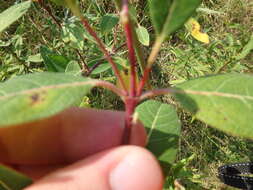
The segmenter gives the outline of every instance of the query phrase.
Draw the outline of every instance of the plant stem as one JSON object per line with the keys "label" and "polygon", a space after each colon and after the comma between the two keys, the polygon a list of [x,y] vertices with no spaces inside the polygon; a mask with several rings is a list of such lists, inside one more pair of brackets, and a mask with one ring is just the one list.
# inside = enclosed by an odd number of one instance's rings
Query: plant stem
{"label": "plant stem", "polygon": [[113,60],[108,51],[105,47],[105,46],[99,38],[96,33],[89,24],[87,20],[83,17],[81,17],[81,22],[86,29],[89,33],[94,38],[101,50],[104,54],[109,63],[112,65],[112,68],[123,89],[127,94],[127,89],[125,84],[116,65],[116,64]]}
{"label": "plant stem", "polygon": [[79,56],[82,62],[81,67],[82,65],[82,71],[86,70],[87,73],[91,72],[90,71],[89,67],[88,66],[85,62],[84,58],[78,49],[75,49],[76,52]]}
{"label": "plant stem", "polygon": [[[129,16],[129,20],[131,27],[131,29],[133,37],[133,45],[136,53],[137,59],[138,62],[141,69],[142,74],[144,73],[145,65],[145,59],[144,55],[143,50],[141,47],[141,45],[137,38],[137,35],[135,30],[136,24],[136,22],[130,17]],[[114,0],[114,2],[119,12],[120,12],[122,7],[122,4],[121,0]]]}
{"label": "plant stem", "polygon": [[43,0],[38,0],[38,2],[41,6],[49,15],[54,21],[56,25],[60,28],[62,28],[61,24],[56,18],[53,14],[50,8],[45,5]]}
{"label": "plant stem", "polygon": [[[94,65],[90,68],[88,73],[85,74],[85,76],[89,76],[97,67],[103,63],[106,58],[107,57],[104,57],[100,60]],[[110,53],[110,56],[113,55],[123,47],[126,45],[125,43],[121,45],[112,52],[114,53]]]}
{"label": "plant stem", "polygon": [[136,61],[135,52],[133,44],[133,37],[132,33],[130,20],[129,15],[128,0],[123,0],[123,5],[121,13],[121,19],[125,32],[126,36],[126,40],[128,49],[128,55],[130,63],[130,97],[135,97],[136,95]]}
{"label": "plant stem", "polygon": [[124,145],[129,144],[130,140],[131,130],[132,132],[133,121],[133,117],[136,105],[138,104],[139,100],[138,98],[126,97],[124,101],[125,105],[125,126],[123,134],[122,143]]}
{"label": "plant stem", "polygon": [[142,93],[142,94],[139,98],[140,101],[142,101],[142,100],[156,96],[168,94],[175,93],[176,91],[177,90],[170,88],[166,88],[168,89],[156,89]]}
{"label": "plant stem", "polygon": [[130,20],[131,24],[132,31],[133,37],[133,43],[137,58],[138,63],[140,67],[142,75],[144,73],[146,62],[144,55],[143,48],[142,50],[142,45],[140,43],[138,39],[137,34],[135,30],[135,25],[137,24],[134,24],[132,20]]}
{"label": "plant stem", "polygon": [[100,80],[93,80],[96,86],[98,87],[102,87],[112,91],[113,92],[119,96],[124,100],[127,95],[125,91],[117,87],[113,84],[112,83]]}
{"label": "plant stem", "polygon": [[[55,22],[59,29],[62,29],[62,25],[61,24],[56,18],[52,12],[50,7],[48,7],[45,5],[43,0],[38,0],[38,2],[43,9],[47,12],[54,22]],[[83,57],[79,50],[75,48],[73,48],[79,56],[82,62],[81,67],[82,65],[82,70],[87,70],[85,71],[89,72],[89,69],[85,62]]]}
{"label": "plant stem", "polygon": [[138,104],[139,100],[136,96],[136,92],[137,88],[136,83],[136,61],[133,37],[132,29],[132,25],[131,25],[129,13],[128,0],[124,0],[122,1],[121,20],[125,33],[128,50],[128,54],[130,65],[130,91],[129,96],[125,97],[125,102],[124,100],[125,106],[125,126],[123,135],[122,144],[129,144],[130,140],[131,130],[132,132],[132,126],[134,125],[133,121],[133,117],[136,105]]}
{"label": "plant stem", "polygon": [[162,36],[156,39],[155,44],[154,43],[152,50],[147,62],[147,65],[144,71],[144,74],[140,82],[140,84],[137,92],[137,96],[140,96],[144,87],[147,82],[149,78],[150,72],[153,64],[154,64],[157,57],[160,49],[162,45],[163,41],[164,38]]}

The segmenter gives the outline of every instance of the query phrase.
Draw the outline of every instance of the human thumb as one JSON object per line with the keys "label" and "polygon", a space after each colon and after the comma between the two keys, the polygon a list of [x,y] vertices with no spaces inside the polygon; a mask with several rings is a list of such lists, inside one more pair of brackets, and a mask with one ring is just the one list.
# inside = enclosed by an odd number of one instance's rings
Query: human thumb
{"label": "human thumb", "polygon": [[148,151],[146,149],[135,146],[122,146],[98,153],[94,155],[62,169],[60,169],[41,179],[24,190],[43,190],[47,189],[62,190],[112,190],[162,190],[163,182],[163,177],[162,172],[158,163],[152,154]]}

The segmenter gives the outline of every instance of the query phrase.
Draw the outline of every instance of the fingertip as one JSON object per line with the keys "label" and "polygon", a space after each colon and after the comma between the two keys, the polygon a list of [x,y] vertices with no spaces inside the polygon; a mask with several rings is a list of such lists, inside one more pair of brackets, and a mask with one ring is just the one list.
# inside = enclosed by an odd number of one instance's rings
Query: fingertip
{"label": "fingertip", "polygon": [[142,148],[135,146],[123,146],[99,153],[63,169],[56,171],[47,177],[43,178],[33,185],[27,188],[26,190],[33,190],[52,189],[56,190],[77,189],[102,190],[138,190],[142,189],[149,190],[162,190],[163,184],[163,177],[162,172],[158,163],[152,154],[148,151]]}
{"label": "fingertip", "polygon": [[157,161],[151,153],[145,149],[139,147],[129,146],[124,149],[129,149],[128,154],[118,163],[114,169],[110,171],[109,177],[109,181],[111,190],[137,190],[141,189],[150,190],[161,190],[163,187],[163,176],[159,165]]}

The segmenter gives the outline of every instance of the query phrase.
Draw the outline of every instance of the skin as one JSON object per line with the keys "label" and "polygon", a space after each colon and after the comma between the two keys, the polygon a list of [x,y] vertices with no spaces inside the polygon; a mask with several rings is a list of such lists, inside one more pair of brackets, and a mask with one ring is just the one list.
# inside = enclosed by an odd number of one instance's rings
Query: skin
{"label": "skin", "polygon": [[43,120],[8,128],[0,128],[0,162],[9,165],[34,179],[35,183],[24,190],[54,189],[55,190],[86,190],[136,190],[144,189],[147,190],[162,190],[163,182],[163,176],[159,164],[151,153],[143,148],[146,143],[146,134],[142,125],[138,122],[133,128],[130,140],[130,145],[124,146],[119,146],[121,143],[124,124],[124,112],[102,111],[90,109],[71,108],[55,116]]}

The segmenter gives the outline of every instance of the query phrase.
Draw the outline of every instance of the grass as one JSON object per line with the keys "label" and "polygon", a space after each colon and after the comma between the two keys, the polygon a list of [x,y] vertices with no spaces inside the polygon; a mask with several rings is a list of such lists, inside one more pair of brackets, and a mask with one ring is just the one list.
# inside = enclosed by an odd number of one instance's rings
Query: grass
{"label": "grass", "polygon": [[[250,38],[253,30],[253,3],[249,0],[204,0],[201,8],[208,8],[209,12],[204,9],[194,16],[200,22],[203,31],[207,32],[211,39],[211,43],[207,45],[201,43],[192,38],[185,29],[182,29],[163,45],[162,50],[152,73],[152,80],[151,82],[154,87],[166,87],[197,77],[210,74],[238,72],[239,73],[253,73],[253,55],[252,51],[245,59],[237,59],[243,48]],[[75,59],[79,64],[88,63],[94,58],[101,58],[101,55],[94,44],[87,38],[83,44],[71,44],[62,40],[62,33],[54,22],[48,15],[48,13],[37,5],[34,5],[30,12],[17,23],[13,25],[5,32],[0,37],[0,44],[11,42],[8,46],[0,46],[0,82],[17,75],[45,70],[44,64],[40,61],[35,62],[29,61],[29,57],[40,52],[40,46],[44,45],[50,48],[59,54],[66,56],[71,59]],[[186,112],[182,111],[178,106],[178,112],[182,122],[182,137],[180,141],[180,150],[178,154],[178,161],[193,156],[191,160],[185,163],[185,171],[191,174],[181,181],[189,185],[187,189],[231,189],[221,184],[216,176],[217,169],[221,164],[252,160],[253,156],[252,149],[253,145],[252,141],[230,136],[218,131],[195,119]],[[123,105],[116,96],[110,92],[99,89],[94,91],[84,100],[89,102],[91,107],[107,109],[123,109]],[[99,31],[99,19],[107,12],[113,13],[114,9],[110,1],[97,0],[90,3],[86,0],[82,0],[81,6],[87,11],[87,16],[92,18],[92,24]],[[140,10],[147,11],[146,1],[141,0],[136,4],[138,19],[140,24],[150,29],[150,21]],[[69,18],[69,12],[58,7],[53,7],[57,20],[65,19],[65,22],[75,22]],[[104,78],[110,81],[115,80],[110,71],[106,71],[97,75],[92,76],[98,78]],[[113,45],[112,41],[115,35],[108,35],[103,38],[111,49]],[[6,2],[0,2],[0,11],[5,9],[15,2],[15,0]],[[167,96],[157,98],[165,102],[175,104],[173,100]],[[84,53],[84,57],[80,57],[77,53],[77,50]],[[125,57],[124,51],[121,51],[116,55]],[[123,39],[117,35],[116,37],[119,42]],[[120,28],[114,33],[121,33]],[[149,48],[143,48],[148,52]]]}
{"label": "grass", "polygon": [[[252,51],[245,59],[241,60],[236,59],[249,39],[252,34],[253,13],[252,4],[247,0],[238,0],[218,1],[205,0],[202,6],[209,9],[221,12],[221,14],[213,14],[199,13],[196,17],[201,24],[204,31],[208,33],[211,39],[211,43],[207,45],[203,45],[192,38],[183,30],[171,39],[168,43],[164,45],[159,61],[157,72],[153,73],[153,77],[156,81],[155,86],[168,86],[168,84],[175,84],[196,77],[210,74],[238,72],[253,73],[252,63],[253,59]],[[188,189],[196,189],[200,186],[207,189],[232,189],[221,184],[217,178],[217,168],[223,164],[237,162],[252,160],[252,150],[253,142],[251,141],[227,135],[220,131],[216,130],[193,118],[186,112],[179,110],[182,123],[183,133],[181,137],[180,150],[178,156],[178,160],[190,157],[191,155],[195,155],[193,159],[188,165],[189,171],[194,171],[193,175],[200,175],[201,179],[197,182],[197,186],[193,186]],[[162,97],[163,101],[168,102],[174,101],[167,97]]]}

